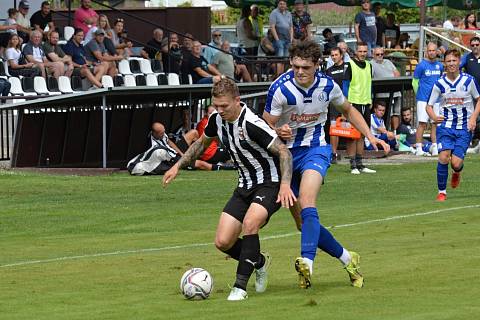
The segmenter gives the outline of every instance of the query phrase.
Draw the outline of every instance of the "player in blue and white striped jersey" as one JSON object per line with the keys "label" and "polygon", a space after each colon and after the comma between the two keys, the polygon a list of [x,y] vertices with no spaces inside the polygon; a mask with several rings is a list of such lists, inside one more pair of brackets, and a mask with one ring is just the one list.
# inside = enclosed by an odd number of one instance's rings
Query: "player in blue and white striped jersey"
{"label": "player in blue and white striped jersey", "polygon": [[[437,142],[439,154],[437,169],[437,176],[438,190],[437,201],[446,201],[446,186],[448,178],[448,165],[450,162],[453,172],[451,182],[451,188],[457,188],[460,182],[460,174],[463,168],[463,164],[465,155],[472,138],[472,134],[476,126],[476,121],[480,111],[480,88],[473,76],[459,72],[460,59],[460,52],[455,49],[446,51],[445,56],[446,74],[436,81],[427,103],[427,112],[430,118],[437,124]],[[433,105],[440,97],[440,115],[436,115],[433,109]],[[477,100],[476,106],[473,100]]]}
{"label": "player in blue and white striped jersey", "polygon": [[311,286],[311,275],[317,247],[334,257],[340,259],[348,273],[352,284],[357,287],[363,287],[363,278],[358,271],[359,256],[355,252],[350,252],[341,246],[329,231],[320,224],[316,204],[317,196],[327,171],[330,165],[331,153],[331,146],[326,143],[325,138],[324,126],[327,119],[328,108],[331,103],[363,134],[368,138],[373,145],[381,144],[385,150],[389,151],[389,146],[374,137],[371,133],[361,114],[345,99],[339,86],[329,77],[318,71],[321,50],[318,44],[312,41],[306,41],[295,44],[290,50],[290,62],[292,69],[281,75],[270,87],[263,117],[277,132],[290,149],[293,157],[293,166],[292,189],[298,199],[292,213],[299,229],[301,224],[301,257],[296,259],[295,266],[299,276],[300,287],[307,288]]}

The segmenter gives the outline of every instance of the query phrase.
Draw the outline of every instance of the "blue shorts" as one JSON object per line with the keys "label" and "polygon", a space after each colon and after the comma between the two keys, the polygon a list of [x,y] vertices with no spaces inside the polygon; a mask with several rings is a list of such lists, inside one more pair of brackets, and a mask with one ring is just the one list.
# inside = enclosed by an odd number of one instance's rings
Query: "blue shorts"
{"label": "blue shorts", "polygon": [[293,173],[291,185],[292,190],[297,198],[299,196],[299,192],[300,184],[303,172],[310,169],[318,172],[325,178],[327,170],[330,166],[330,162],[332,151],[330,144],[325,146],[313,147],[296,147],[290,149],[293,157]]}
{"label": "blue shorts", "polygon": [[282,57],[288,57],[289,55],[289,53],[290,41],[286,40],[277,40],[279,41],[274,41],[273,45],[275,50],[275,56]]}
{"label": "blue shorts", "polygon": [[458,129],[446,128],[443,126],[438,126],[436,130],[437,134],[437,139],[438,153],[447,150],[451,150],[452,154],[462,159],[464,159],[467,150],[471,142],[472,138],[472,133],[465,129]]}

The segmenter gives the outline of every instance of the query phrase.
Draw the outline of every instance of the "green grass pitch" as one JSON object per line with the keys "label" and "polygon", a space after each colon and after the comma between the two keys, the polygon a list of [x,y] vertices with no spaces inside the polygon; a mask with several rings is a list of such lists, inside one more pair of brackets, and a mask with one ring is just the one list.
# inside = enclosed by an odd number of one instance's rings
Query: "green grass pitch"
{"label": "green grass pitch", "polygon": [[[346,273],[337,260],[319,252],[315,264],[311,289],[299,290],[293,263],[299,252],[300,237],[287,210],[282,209],[273,216],[267,227],[261,230],[262,248],[273,256],[268,289],[264,294],[256,294],[251,280],[249,284],[249,299],[241,302],[227,302],[226,298],[235,276],[236,263],[214,248],[213,241],[219,214],[236,184],[236,172],[197,172],[183,171],[167,189],[161,188],[161,177],[130,177],[125,173],[92,177],[49,175],[0,170],[0,319],[256,319],[474,319],[480,312],[479,257],[480,239],[480,156],[468,156],[460,187],[455,190],[448,189],[448,201],[436,204],[436,162],[395,165],[376,165],[377,174],[352,176],[344,164],[331,167],[318,200],[321,221],[345,247],[360,253],[362,258],[361,270],[365,277],[365,287],[361,289],[351,287]],[[215,284],[211,297],[204,301],[186,301],[179,292],[179,280],[184,271],[193,266],[205,268],[212,274]]]}

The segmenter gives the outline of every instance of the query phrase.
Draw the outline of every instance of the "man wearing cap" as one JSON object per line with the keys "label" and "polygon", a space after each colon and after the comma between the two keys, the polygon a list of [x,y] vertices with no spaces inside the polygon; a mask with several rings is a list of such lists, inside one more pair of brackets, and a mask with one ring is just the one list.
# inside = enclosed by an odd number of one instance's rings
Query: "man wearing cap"
{"label": "man wearing cap", "polygon": [[96,26],[98,18],[98,14],[91,7],[91,0],[81,0],[81,7],[75,10],[74,19],[73,23],[75,28],[81,28],[84,32],[85,35],[92,26]]}
{"label": "man wearing cap", "polygon": [[84,48],[82,44],[84,38],[84,34],[83,29],[77,28],[71,38],[64,47],[64,51],[66,55],[70,56],[73,63],[74,68],[73,75],[79,75],[88,79],[92,84],[98,88],[102,88],[101,80],[102,76],[106,74],[108,66],[108,64],[98,64],[93,67],[91,62],[85,59],[86,53]]}
{"label": "man wearing cap", "polygon": [[41,5],[41,9],[33,14],[30,20],[31,27],[36,30],[38,30],[43,33],[47,25],[48,25],[49,29],[49,31],[55,30],[55,27],[52,18],[52,14],[50,9],[50,5],[48,1],[43,1]]}
{"label": "man wearing cap", "polygon": [[20,1],[18,9],[18,12],[16,20],[17,27],[17,31],[18,35],[22,38],[24,43],[28,42],[30,33],[31,32],[30,23],[29,19],[27,17],[29,10],[30,5],[29,2],[24,0],[25,1]]}
{"label": "man wearing cap", "polygon": [[310,37],[309,25],[313,23],[309,14],[309,13],[304,10],[304,5],[303,0],[295,0],[294,5],[294,12],[292,13],[293,31],[294,31],[293,35],[295,40],[300,41],[308,40],[312,37]]}
{"label": "man wearing cap", "polygon": [[102,64],[108,65],[108,69],[107,74],[113,77],[119,73],[116,67],[115,61],[119,61],[123,59],[123,57],[117,55],[113,56],[109,55],[103,43],[105,36],[105,31],[102,29],[97,29],[94,34],[96,36],[85,45],[86,56],[85,58],[93,63],[93,65]]}

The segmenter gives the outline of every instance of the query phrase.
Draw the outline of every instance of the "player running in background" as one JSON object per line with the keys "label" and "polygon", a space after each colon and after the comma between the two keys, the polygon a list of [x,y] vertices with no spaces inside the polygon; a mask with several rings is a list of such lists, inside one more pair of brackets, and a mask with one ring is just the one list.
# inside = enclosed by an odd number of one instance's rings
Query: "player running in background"
{"label": "player running in background", "polygon": [[[292,172],[292,157],[285,145],[278,137],[275,131],[269,127],[265,121],[253,113],[240,99],[238,87],[233,80],[223,78],[212,86],[212,103],[218,111],[211,115],[203,135],[189,148],[178,162],[164,175],[163,181],[164,187],[175,178],[180,168],[186,167],[202,154],[203,150],[217,137],[226,147],[238,169],[239,178],[238,185],[222,212],[217,229],[215,243],[216,247],[238,261],[236,281],[227,299],[232,301],[243,300],[248,297],[246,292],[247,282],[255,269],[256,275],[255,287],[257,292],[265,292],[267,284],[267,270],[270,260],[268,254],[260,254],[259,229],[267,223],[271,215],[279,209],[281,205],[287,208],[297,201],[290,187]],[[243,233],[243,238],[238,237]]]}
{"label": "player running in background", "polygon": [[[416,155],[419,156],[428,155],[428,153],[424,152],[422,147],[423,135],[429,119],[426,110],[427,102],[434,83],[442,76],[444,70],[443,63],[436,61],[437,55],[437,45],[431,41],[427,46],[427,57],[419,63],[415,69],[412,82],[412,85],[416,93],[417,107],[417,113],[418,125],[416,133]],[[436,124],[432,124],[431,136],[432,146],[430,150],[431,155],[437,155],[438,151],[436,135]],[[438,104],[433,104],[436,107],[434,111],[438,113]]]}
{"label": "player running in background", "polygon": [[[458,187],[459,183],[465,155],[472,138],[472,134],[476,126],[476,121],[480,111],[480,88],[473,76],[459,72],[460,60],[460,52],[455,49],[445,51],[445,57],[446,73],[435,83],[428,101],[427,108],[427,112],[429,116],[434,122],[438,124],[437,131],[438,150],[439,154],[437,168],[437,176],[438,190],[437,201],[446,201],[446,188],[448,177],[448,168],[449,162],[454,172],[452,173],[451,185],[452,189]],[[433,105],[440,97],[440,115],[435,114],[433,110]],[[477,100],[476,105],[474,105],[474,100]]]}
{"label": "player running in background", "polygon": [[389,147],[386,143],[375,138],[361,115],[344,97],[340,88],[331,78],[318,71],[321,50],[319,45],[312,41],[306,41],[295,44],[290,50],[290,62],[292,69],[281,75],[270,87],[263,117],[271,126],[276,128],[278,135],[285,141],[293,156],[293,166],[292,189],[298,198],[292,213],[298,228],[301,224],[301,257],[296,259],[295,266],[299,276],[300,287],[307,288],[311,286],[311,277],[317,246],[332,256],[341,260],[350,277],[353,286],[363,287],[363,276],[358,272],[360,256],[354,252],[350,252],[340,245],[330,232],[320,224],[316,204],[317,196],[330,164],[331,154],[331,146],[326,143],[324,129],[330,102],[375,146],[380,143],[388,153]]}

